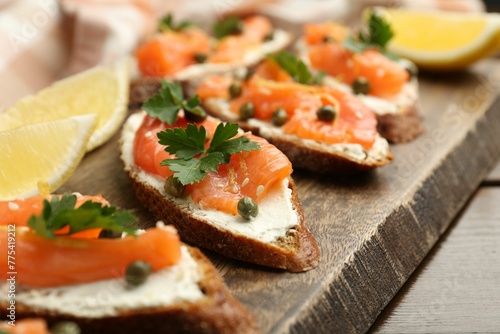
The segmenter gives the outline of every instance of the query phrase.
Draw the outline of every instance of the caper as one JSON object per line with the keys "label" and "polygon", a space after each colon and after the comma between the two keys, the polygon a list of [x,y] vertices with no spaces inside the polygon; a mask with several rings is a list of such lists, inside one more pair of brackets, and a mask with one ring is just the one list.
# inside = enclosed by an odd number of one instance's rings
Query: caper
{"label": "caper", "polygon": [[125,279],[127,283],[131,286],[137,286],[145,282],[147,278],[150,274],[152,270],[151,264],[145,261],[141,260],[137,260],[132,262],[127,266],[125,274]]}
{"label": "caper", "polygon": [[164,191],[165,189],[166,193],[175,197],[179,198],[183,196],[185,191],[185,186],[176,178],[172,175],[166,179],[164,186]]}
{"label": "caper", "polygon": [[271,41],[274,39],[274,31],[270,31],[269,33],[265,35],[263,40],[266,42]]}
{"label": "caper", "polygon": [[334,106],[330,105],[324,105],[318,109],[316,113],[318,120],[327,122],[331,122],[335,120],[336,119],[338,114],[337,110]]}
{"label": "caper", "polygon": [[231,31],[231,34],[235,34],[237,35],[242,33],[244,29],[244,25],[243,21],[239,20],[238,21]]}
{"label": "caper", "polygon": [[51,333],[54,334],[80,334],[81,330],[77,323],[70,321],[62,321],[64,322],[59,322],[54,325],[51,329]]}
{"label": "caper", "polygon": [[272,123],[276,126],[281,126],[285,124],[288,120],[288,115],[285,109],[283,108],[279,108],[275,110],[272,115]]}
{"label": "caper", "polygon": [[204,121],[207,117],[207,113],[204,109],[200,107],[197,107],[190,110],[185,110],[185,119],[191,122],[200,122]]}
{"label": "caper", "polygon": [[418,68],[413,62],[407,61],[409,62],[405,62],[404,67],[407,72],[408,72],[409,76],[410,79],[416,77],[418,74]]}
{"label": "caper", "polygon": [[322,40],[323,43],[328,43],[333,42],[336,40],[332,37],[327,35],[325,35]]}
{"label": "caper", "polygon": [[229,89],[229,93],[231,98],[235,98],[241,95],[242,91],[242,86],[240,82],[239,81],[235,81],[230,85]]}
{"label": "caper", "polygon": [[197,53],[196,55],[195,53],[193,57],[194,59],[197,63],[202,63],[206,62],[206,61],[208,57],[206,54],[200,53]]}
{"label": "caper", "polygon": [[358,77],[353,81],[352,86],[353,92],[356,94],[367,94],[371,88],[370,84],[366,78],[364,77]]}
{"label": "caper", "polygon": [[243,120],[248,120],[248,119],[253,117],[255,112],[254,106],[253,103],[249,102],[242,104],[239,110],[240,119]]}
{"label": "caper", "polygon": [[121,238],[122,234],[122,232],[113,230],[103,229],[99,234],[98,238],[109,239]]}
{"label": "caper", "polygon": [[254,202],[252,198],[248,197],[242,197],[238,202],[237,207],[239,215],[246,220],[249,220],[256,217],[258,214],[259,210],[258,205]]}

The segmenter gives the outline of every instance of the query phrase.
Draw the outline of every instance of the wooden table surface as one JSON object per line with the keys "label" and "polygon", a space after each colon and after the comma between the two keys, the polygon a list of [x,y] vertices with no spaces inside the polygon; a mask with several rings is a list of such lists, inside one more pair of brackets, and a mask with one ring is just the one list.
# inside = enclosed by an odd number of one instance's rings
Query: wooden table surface
{"label": "wooden table surface", "polygon": [[499,163],[473,195],[471,199],[445,233],[398,293],[381,314],[369,331],[373,333],[494,333],[500,332],[500,165]]}

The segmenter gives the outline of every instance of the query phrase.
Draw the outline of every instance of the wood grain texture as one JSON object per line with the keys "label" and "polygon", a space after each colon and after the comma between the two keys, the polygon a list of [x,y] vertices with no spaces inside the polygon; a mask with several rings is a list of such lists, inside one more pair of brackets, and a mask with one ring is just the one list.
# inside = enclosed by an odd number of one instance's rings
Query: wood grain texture
{"label": "wood grain texture", "polygon": [[500,202],[500,187],[483,187],[476,194],[463,213],[443,236],[390,304],[386,308],[369,332],[376,333],[448,333],[465,332],[490,333],[500,331],[500,256],[500,210],[498,206]]}
{"label": "wood grain texture", "polygon": [[[367,330],[384,307],[394,296],[448,226],[458,211],[499,159],[500,100],[497,96],[497,84],[500,80],[499,61],[484,61],[469,72],[444,76],[432,75],[421,76],[421,101],[427,132],[413,142],[392,147],[396,162],[377,171],[360,176],[339,178],[312,175],[301,171],[293,172],[309,228],[319,241],[322,257],[319,267],[309,272],[296,274],[273,270],[226,259],[206,251],[206,253],[220,271],[233,294],[255,314],[263,333],[302,333],[363,332]],[[91,194],[101,193],[113,203],[126,208],[136,208],[145,225],[153,224],[152,216],[140,209],[120,164],[115,136],[107,145],[89,154],[71,179],[62,187],[61,191],[78,191]]]}

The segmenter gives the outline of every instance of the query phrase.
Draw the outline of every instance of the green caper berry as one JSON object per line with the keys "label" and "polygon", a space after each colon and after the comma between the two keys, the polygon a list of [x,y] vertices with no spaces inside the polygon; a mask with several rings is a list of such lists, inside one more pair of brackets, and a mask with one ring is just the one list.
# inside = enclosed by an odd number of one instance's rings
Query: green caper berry
{"label": "green caper berry", "polygon": [[358,77],[353,81],[352,86],[353,92],[356,94],[367,94],[371,88],[370,84],[366,78],[364,77]]}
{"label": "green caper berry", "polygon": [[242,104],[239,110],[240,119],[243,120],[247,120],[253,117],[255,112],[253,103],[249,102]]}
{"label": "green caper berry", "polygon": [[127,266],[125,274],[125,279],[127,283],[131,286],[137,286],[145,282],[147,278],[150,274],[152,272],[152,268],[151,264],[145,261],[141,260],[137,260],[132,262]]}
{"label": "green caper berry", "polygon": [[239,20],[232,30],[231,33],[231,34],[235,34],[238,35],[242,33],[244,29],[244,25],[243,21]]}
{"label": "green caper berry", "polygon": [[409,61],[404,64],[404,67],[408,74],[410,79],[416,77],[418,74],[418,67],[412,62]]}
{"label": "green caper berry", "polygon": [[99,234],[98,238],[108,239],[112,239],[121,238],[122,234],[122,232],[113,230],[103,229]]}
{"label": "green caper berry", "polygon": [[238,212],[241,217],[246,220],[249,220],[256,217],[258,214],[259,210],[258,205],[254,202],[252,198],[248,197],[242,197],[238,202],[237,206]]}
{"label": "green caper berry", "polygon": [[239,81],[235,81],[230,85],[229,89],[229,93],[231,98],[235,98],[241,95],[242,91],[242,86],[240,82]]}
{"label": "green caper berry", "polygon": [[164,190],[165,190],[167,194],[171,195],[177,198],[179,198],[183,196],[185,191],[185,186],[176,178],[172,175],[166,179],[164,186]]}
{"label": "green caper berry", "polygon": [[77,323],[70,321],[66,321],[62,322],[59,322],[54,325],[51,329],[51,333],[54,334],[80,334],[81,330]]}
{"label": "green caper berry", "polygon": [[318,109],[316,113],[318,120],[326,122],[330,122],[334,121],[337,117],[337,111],[335,107],[331,105],[324,105]]}
{"label": "green caper berry", "polygon": [[277,126],[281,126],[285,124],[288,120],[288,115],[285,109],[281,108],[279,108],[273,112],[272,117],[272,121],[273,125]]}
{"label": "green caper berry", "polygon": [[333,42],[336,40],[332,37],[327,35],[323,37],[322,42],[324,43],[328,43]]}
{"label": "green caper berry", "polygon": [[185,114],[185,119],[191,122],[193,122],[198,123],[203,121],[207,118],[207,114],[206,111],[200,108],[198,108],[193,110],[187,111],[186,109]]}
{"label": "green caper berry", "polygon": [[274,31],[270,31],[269,33],[265,35],[263,40],[266,42],[271,41],[274,39]]}
{"label": "green caper berry", "polygon": [[198,63],[205,63],[208,57],[206,54],[200,53],[198,53],[193,56],[195,61]]}

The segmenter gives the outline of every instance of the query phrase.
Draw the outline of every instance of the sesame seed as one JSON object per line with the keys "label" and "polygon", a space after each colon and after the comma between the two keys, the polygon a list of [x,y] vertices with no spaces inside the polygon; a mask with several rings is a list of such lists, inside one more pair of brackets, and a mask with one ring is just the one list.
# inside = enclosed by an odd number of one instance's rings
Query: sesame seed
{"label": "sesame seed", "polygon": [[19,209],[19,205],[18,204],[13,202],[9,202],[8,204],[8,208],[12,211],[17,211]]}
{"label": "sesame seed", "polygon": [[384,70],[379,68],[379,70],[378,68],[376,74],[378,77],[382,77],[384,74]]}
{"label": "sesame seed", "polygon": [[147,131],[145,134],[145,137],[148,138],[152,136],[152,132],[151,131]]}
{"label": "sesame seed", "polygon": [[263,193],[264,189],[264,186],[263,185],[259,185],[256,190],[256,195],[259,196]]}
{"label": "sesame seed", "polygon": [[234,194],[238,193],[238,187],[235,185],[234,185],[231,190]]}
{"label": "sesame seed", "polygon": [[249,182],[249,178],[248,177],[244,179],[241,185],[241,187],[245,187]]}

